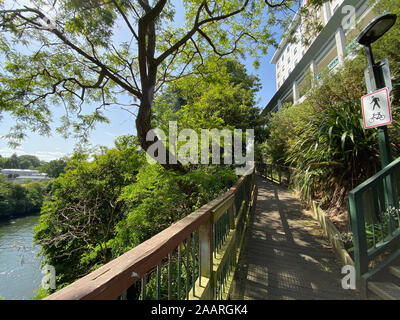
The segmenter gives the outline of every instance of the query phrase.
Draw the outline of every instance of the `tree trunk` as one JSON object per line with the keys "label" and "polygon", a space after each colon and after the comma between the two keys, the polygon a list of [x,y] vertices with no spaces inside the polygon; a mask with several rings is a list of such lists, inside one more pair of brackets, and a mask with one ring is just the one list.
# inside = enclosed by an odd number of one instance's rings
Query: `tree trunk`
{"label": "tree trunk", "polygon": [[[147,151],[150,146],[158,140],[156,136],[155,141],[147,141],[146,138],[148,132],[152,129],[151,122],[151,108],[147,102],[142,100],[140,106],[136,120],[137,137],[141,146],[144,151]],[[168,148],[166,148],[167,152],[167,160],[165,164],[160,164],[167,170],[171,170],[176,171],[182,173],[186,173],[186,171],[182,164],[178,160],[177,164],[171,164],[169,160],[173,157]]]}

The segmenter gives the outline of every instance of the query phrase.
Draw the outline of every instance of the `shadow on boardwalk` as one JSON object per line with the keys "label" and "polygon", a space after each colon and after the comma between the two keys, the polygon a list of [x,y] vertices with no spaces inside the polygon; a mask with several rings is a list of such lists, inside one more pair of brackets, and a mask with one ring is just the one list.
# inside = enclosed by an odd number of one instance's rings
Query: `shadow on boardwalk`
{"label": "shadow on boardwalk", "polygon": [[324,237],[317,222],[302,213],[300,202],[286,189],[261,177],[257,177],[258,193],[256,209],[251,221],[246,237],[245,247],[239,263],[232,295],[232,299],[255,299],[259,300],[280,299],[359,299],[360,297],[356,291],[342,289],[341,280],[344,276],[341,272],[341,267],[328,241]]}

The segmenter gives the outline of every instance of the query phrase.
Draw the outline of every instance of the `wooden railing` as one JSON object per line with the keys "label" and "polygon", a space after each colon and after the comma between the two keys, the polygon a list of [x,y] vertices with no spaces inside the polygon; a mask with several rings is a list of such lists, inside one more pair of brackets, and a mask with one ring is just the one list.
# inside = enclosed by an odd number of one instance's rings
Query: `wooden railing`
{"label": "wooden railing", "polygon": [[289,187],[291,180],[293,176],[293,172],[295,169],[290,167],[272,164],[260,163],[262,162],[257,162],[256,165],[256,170],[258,174],[280,184],[284,185],[287,187]]}
{"label": "wooden railing", "polygon": [[[400,255],[400,250],[397,249],[400,242],[400,212],[399,208],[400,174],[400,157],[373,176],[349,192],[349,203],[354,249],[354,258],[357,275],[360,280],[366,280],[398,256]],[[373,263],[376,258],[380,258],[377,263]],[[388,250],[392,251],[391,255]]]}
{"label": "wooden railing", "polygon": [[136,247],[68,286],[54,293],[45,299],[49,300],[114,299],[169,299],[227,299],[233,286],[231,285],[238,261],[250,215],[254,208],[257,194],[255,179],[255,171],[253,167],[238,180],[236,184],[225,193]]}

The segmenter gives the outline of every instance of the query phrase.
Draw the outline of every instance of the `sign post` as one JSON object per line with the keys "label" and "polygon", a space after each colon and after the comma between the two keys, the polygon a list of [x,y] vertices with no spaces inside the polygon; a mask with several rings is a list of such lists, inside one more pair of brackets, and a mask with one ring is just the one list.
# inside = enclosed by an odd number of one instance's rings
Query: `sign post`
{"label": "sign post", "polygon": [[[380,152],[382,169],[386,167],[392,160],[388,132],[386,126],[392,122],[392,118],[390,106],[389,91],[387,87],[382,88],[384,85],[383,77],[376,77],[375,71],[380,67],[378,67],[370,74],[371,78],[370,82],[374,91],[366,95],[362,96],[361,100],[364,126],[365,129],[373,128],[377,128],[378,138],[378,143]],[[393,206],[397,206],[397,201],[395,189],[395,184],[392,175],[389,175],[385,180],[384,184],[385,194],[385,201],[388,207]],[[392,230],[393,226],[390,220],[389,223],[389,230]],[[376,87],[381,88],[376,91]],[[366,76],[366,83],[368,80]],[[376,86],[373,85],[375,81]],[[390,88],[391,86],[391,80],[390,82]]]}
{"label": "sign post", "polygon": [[382,169],[391,162],[391,157],[389,139],[386,126],[392,122],[392,118],[390,106],[389,91],[386,87],[365,95],[361,98],[364,128],[366,129],[373,128],[378,128],[378,141],[381,157]]}

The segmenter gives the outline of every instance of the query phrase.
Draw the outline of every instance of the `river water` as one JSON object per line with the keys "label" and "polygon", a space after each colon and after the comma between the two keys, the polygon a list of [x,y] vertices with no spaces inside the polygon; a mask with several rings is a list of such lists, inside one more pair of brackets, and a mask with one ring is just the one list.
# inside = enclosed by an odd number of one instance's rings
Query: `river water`
{"label": "river water", "polygon": [[42,277],[45,275],[41,273],[40,265],[42,258],[35,255],[40,251],[40,247],[33,245],[33,227],[37,225],[40,216],[38,215],[5,220],[0,220],[0,297],[10,300],[23,299],[27,299],[35,296],[34,290],[40,287]]}

